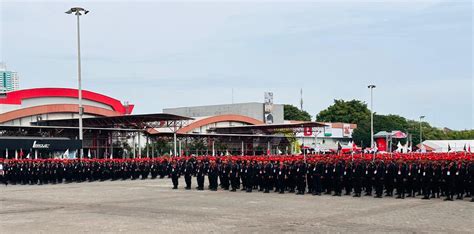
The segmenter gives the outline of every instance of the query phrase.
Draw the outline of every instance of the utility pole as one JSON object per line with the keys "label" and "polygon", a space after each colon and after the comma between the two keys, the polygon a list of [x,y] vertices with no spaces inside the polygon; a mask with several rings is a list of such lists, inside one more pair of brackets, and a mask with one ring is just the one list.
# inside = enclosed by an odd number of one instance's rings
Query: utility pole
{"label": "utility pole", "polygon": [[371,148],[374,148],[374,135],[373,118],[373,89],[377,87],[374,85],[369,85],[368,88],[370,89],[371,99],[370,109],[371,115]]}
{"label": "utility pole", "polygon": [[89,13],[89,11],[79,7],[74,7],[65,12],[67,14],[73,14],[77,16],[77,41],[78,69],[78,87],[79,117],[79,139],[81,142],[81,147],[79,153],[79,158],[82,159],[83,157],[83,122],[82,120],[84,111],[82,101],[82,90],[81,69],[81,64],[80,43],[80,17],[83,13],[84,15],[88,13]]}

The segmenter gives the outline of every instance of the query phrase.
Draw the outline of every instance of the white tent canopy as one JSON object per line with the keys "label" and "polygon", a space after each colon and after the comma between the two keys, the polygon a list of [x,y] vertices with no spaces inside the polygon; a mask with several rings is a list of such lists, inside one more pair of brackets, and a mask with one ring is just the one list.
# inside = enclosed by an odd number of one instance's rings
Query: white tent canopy
{"label": "white tent canopy", "polygon": [[[448,152],[448,148],[452,148],[450,152],[460,152],[464,151],[464,147],[466,147],[467,152],[471,148],[471,152],[474,152],[474,140],[426,140],[424,141],[423,142],[423,146],[428,150],[426,151],[441,152]],[[420,145],[418,145],[418,148],[420,148]]]}

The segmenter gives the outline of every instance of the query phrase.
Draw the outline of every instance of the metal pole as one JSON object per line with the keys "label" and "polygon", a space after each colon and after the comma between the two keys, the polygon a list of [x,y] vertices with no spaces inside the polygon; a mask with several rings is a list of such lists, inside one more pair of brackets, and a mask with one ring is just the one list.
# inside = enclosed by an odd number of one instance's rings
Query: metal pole
{"label": "metal pole", "polygon": [[174,132],[174,136],[173,134],[174,138],[174,155],[172,156],[177,156],[177,135],[175,130]]}
{"label": "metal pole", "polygon": [[240,155],[244,156],[244,141],[242,141],[242,154]]}
{"label": "metal pole", "polygon": [[373,118],[373,88],[371,88],[371,110],[370,108],[371,114],[371,148],[374,148],[374,135]]}
{"label": "metal pole", "polygon": [[113,132],[110,132],[110,159],[113,159],[114,150],[113,145]]}
{"label": "metal pole", "polygon": [[179,156],[182,156],[182,150],[181,139],[179,142]]}
{"label": "metal pole", "polygon": [[133,157],[135,160],[136,156],[136,144],[135,140],[136,136],[134,133],[133,138]]}
{"label": "metal pole", "polygon": [[213,139],[212,144],[212,156],[215,156],[215,142]]}
{"label": "metal pole", "polygon": [[142,157],[141,144],[141,139],[140,139],[141,137],[139,132],[135,133],[137,134],[138,142],[138,157],[140,158]]}
{"label": "metal pole", "polygon": [[420,145],[422,142],[422,119],[420,116]]}
{"label": "metal pole", "polygon": [[83,142],[82,144],[83,138],[83,123],[82,119],[83,115],[82,92],[82,88],[81,69],[81,63],[80,42],[80,13],[78,12],[76,13],[77,19],[77,40],[78,60],[78,89],[79,109],[79,139],[81,142],[81,147],[79,153],[80,158],[82,159],[83,157]]}
{"label": "metal pole", "polygon": [[146,155],[148,159],[150,157],[149,150],[149,138],[147,134],[146,139]]}

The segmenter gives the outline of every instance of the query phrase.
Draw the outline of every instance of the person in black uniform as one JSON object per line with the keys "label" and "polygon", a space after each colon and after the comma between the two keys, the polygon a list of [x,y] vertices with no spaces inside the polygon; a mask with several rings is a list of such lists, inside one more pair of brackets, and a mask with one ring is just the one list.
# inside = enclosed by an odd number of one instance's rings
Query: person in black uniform
{"label": "person in black uniform", "polygon": [[373,185],[375,178],[374,179],[375,166],[373,162],[367,162],[366,164],[364,180],[365,192],[365,196],[372,196]]}
{"label": "person in black uniform", "polygon": [[344,166],[343,177],[343,186],[345,190],[345,194],[343,195],[351,195],[352,189],[352,180],[351,182],[352,174],[352,163],[347,162]]}
{"label": "person in black uniform", "polygon": [[311,172],[313,181],[313,186],[312,195],[316,195],[320,196],[323,191],[322,188],[321,179],[322,173],[323,175],[324,166],[322,162],[316,162]]}
{"label": "person in black uniform", "polygon": [[264,172],[263,176],[264,184],[263,182],[264,189],[264,193],[269,193],[270,190],[273,190],[272,179],[273,181],[273,164],[270,162],[266,161],[264,165]]}
{"label": "person in black uniform", "polygon": [[456,168],[453,162],[451,162],[444,168],[443,173],[443,181],[445,184],[445,192],[446,198],[443,200],[448,201],[453,201],[453,198],[455,190],[455,184],[454,175],[456,171]]}
{"label": "person in black uniform", "polygon": [[433,176],[431,186],[431,198],[440,198],[440,187],[441,187],[440,183],[442,171],[441,170],[441,166],[439,162],[435,162],[432,164],[433,172]]}
{"label": "person in black uniform", "polygon": [[406,188],[406,192],[408,193],[407,197],[415,197],[417,180],[417,166],[416,164],[412,162],[413,163],[409,163],[407,170],[408,171]]}
{"label": "person in black uniform", "polygon": [[218,185],[218,169],[215,161],[211,161],[210,165],[207,171],[209,183],[209,189],[212,191],[217,191]]}
{"label": "person in black uniform", "polygon": [[285,183],[287,174],[286,170],[286,166],[284,162],[281,162],[276,170],[276,177],[277,185],[277,189],[280,194],[283,194],[285,191],[286,187]]}
{"label": "person in black uniform", "polygon": [[422,164],[422,179],[421,179],[423,198],[421,199],[430,199],[430,194],[431,190],[430,185],[431,187],[432,178],[433,174],[431,166],[430,164],[426,162]]}
{"label": "person in black uniform", "polygon": [[382,198],[383,193],[383,189],[385,174],[386,169],[384,163],[379,160],[380,161],[377,161],[374,172],[373,172],[375,192],[376,193],[375,198]]}
{"label": "person in black uniform", "polygon": [[206,169],[204,164],[203,164],[201,160],[198,160],[195,171],[196,175],[197,186],[197,190],[204,190],[204,185]]}
{"label": "person in black uniform", "polygon": [[296,166],[296,178],[297,194],[300,195],[304,195],[304,194],[306,190],[306,165],[300,161],[299,161]]}
{"label": "person in black uniform", "polygon": [[231,186],[232,189],[229,191],[234,192],[236,192],[238,188],[239,190],[239,186],[240,174],[239,176],[240,169],[239,164],[236,162],[230,162],[230,170],[229,175]]}
{"label": "person in black uniform", "polygon": [[458,200],[462,200],[464,195],[464,182],[466,171],[464,166],[462,162],[460,161],[459,161],[456,167],[455,176],[455,191],[457,196],[456,199]]}
{"label": "person in black uniform", "polygon": [[220,172],[221,176],[220,175],[221,181],[221,185],[222,189],[227,190],[229,190],[230,184],[229,174],[230,172],[230,166],[228,161],[223,161],[220,168]]}
{"label": "person in black uniform", "polygon": [[178,167],[178,165],[176,161],[173,161],[172,163],[170,176],[172,180],[173,185],[173,189],[177,189],[178,187],[179,179],[180,175],[180,171]]}
{"label": "person in black uniform", "polygon": [[355,165],[352,169],[352,178],[354,190],[354,196],[352,197],[360,197],[362,192],[362,182],[365,170],[365,169],[361,162],[357,160],[355,163]]}
{"label": "person in black uniform", "polygon": [[471,161],[468,168],[468,172],[469,182],[468,182],[470,194],[471,196],[471,202],[474,202],[474,162]]}
{"label": "person in black uniform", "polygon": [[390,160],[386,165],[385,176],[385,196],[391,197],[393,196],[394,184],[396,172],[396,166],[393,161]]}
{"label": "person in black uniform", "polygon": [[250,191],[251,193],[253,188],[255,176],[255,171],[256,167],[254,166],[253,162],[250,162],[246,167],[244,170],[245,177],[246,183],[246,192],[250,193]]}
{"label": "person in black uniform", "polygon": [[328,159],[324,164],[324,169],[322,177],[321,176],[322,181],[323,191],[325,191],[325,194],[330,194],[332,193],[333,181],[332,175],[333,169],[332,161],[331,163]]}
{"label": "person in black uniform", "polygon": [[192,189],[191,188],[192,182],[192,176],[194,172],[194,170],[192,162],[188,160],[183,168],[183,172],[186,185],[185,189],[188,190]]}
{"label": "person in black uniform", "polygon": [[397,167],[397,173],[395,177],[395,181],[397,192],[398,194],[397,199],[404,199],[405,197],[405,188],[407,173],[407,169],[405,164],[401,161],[399,161]]}
{"label": "person in black uniform", "polygon": [[339,161],[340,162],[335,162],[333,165],[333,172],[332,179],[333,177],[334,190],[335,192],[333,196],[341,196],[342,194],[343,176],[343,169],[344,171],[343,163]]}

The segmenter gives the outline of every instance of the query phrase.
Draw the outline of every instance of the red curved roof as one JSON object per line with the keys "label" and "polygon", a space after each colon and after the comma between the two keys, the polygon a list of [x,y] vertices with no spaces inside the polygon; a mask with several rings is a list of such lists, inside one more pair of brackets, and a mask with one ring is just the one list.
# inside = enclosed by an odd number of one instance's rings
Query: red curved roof
{"label": "red curved roof", "polygon": [[246,123],[252,125],[264,124],[263,123],[263,122],[259,120],[249,117],[241,115],[229,114],[225,115],[222,115],[214,116],[195,121],[188,125],[178,130],[177,133],[187,133],[192,130],[206,125],[221,122],[225,122],[230,121]]}
{"label": "red curved roof", "polygon": [[[13,120],[23,118],[28,116],[32,116],[41,114],[60,113],[77,113],[78,109],[78,104],[52,104],[50,105],[44,105],[32,107],[24,108],[0,114],[0,123],[2,123]],[[108,117],[120,115],[120,114],[114,111],[106,109],[99,107],[84,105],[84,113],[93,115],[98,116],[106,116]]]}
{"label": "red curved roof", "polygon": [[[27,89],[9,92],[7,93],[5,98],[0,98],[0,104],[4,104],[21,105],[22,101],[25,99],[39,98],[46,97],[57,97],[78,98],[78,90],[69,88],[34,88],[32,89]],[[83,90],[82,95],[83,99],[105,104],[112,107],[114,111],[124,115],[129,114],[133,111],[134,105],[129,105],[128,111],[126,108],[119,100],[97,93],[85,90]]]}

